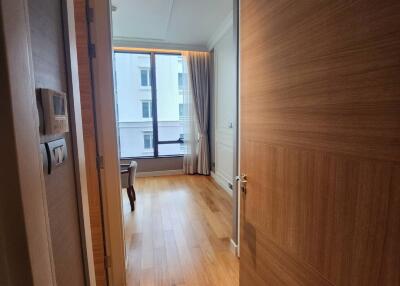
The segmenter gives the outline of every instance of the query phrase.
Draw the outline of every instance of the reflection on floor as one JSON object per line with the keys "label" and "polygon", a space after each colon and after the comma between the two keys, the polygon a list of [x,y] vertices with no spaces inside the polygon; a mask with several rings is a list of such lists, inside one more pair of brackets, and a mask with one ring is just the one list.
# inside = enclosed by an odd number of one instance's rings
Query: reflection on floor
{"label": "reflection on floor", "polygon": [[126,248],[128,259],[127,286],[144,285],[181,285],[200,286],[211,285],[222,286],[227,285],[232,286],[239,285],[238,260],[235,256],[230,242],[231,226],[231,199],[227,193],[215,185],[210,178],[203,176],[183,176],[174,176],[138,178],[135,186],[137,197],[135,212],[131,213],[127,196],[124,189],[124,207]]}

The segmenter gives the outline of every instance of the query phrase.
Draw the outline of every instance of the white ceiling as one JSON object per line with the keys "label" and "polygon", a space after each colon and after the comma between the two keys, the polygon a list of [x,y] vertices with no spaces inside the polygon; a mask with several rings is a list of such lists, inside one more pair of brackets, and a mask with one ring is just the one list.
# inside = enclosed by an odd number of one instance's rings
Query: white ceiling
{"label": "white ceiling", "polygon": [[114,40],[120,41],[137,42],[146,42],[159,45],[166,44],[173,45],[206,47],[211,38],[216,31],[226,20],[232,13],[233,0],[112,0],[112,4],[117,7],[116,11],[112,12],[113,24],[113,34]]}

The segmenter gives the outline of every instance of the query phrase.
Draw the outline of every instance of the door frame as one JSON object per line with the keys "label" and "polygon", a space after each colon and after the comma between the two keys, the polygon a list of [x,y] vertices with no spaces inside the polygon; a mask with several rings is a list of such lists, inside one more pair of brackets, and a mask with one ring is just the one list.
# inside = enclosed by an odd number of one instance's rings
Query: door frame
{"label": "door frame", "polygon": [[93,78],[93,93],[96,99],[95,106],[97,133],[98,153],[100,160],[99,164],[100,188],[102,192],[102,197],[106,255],[107,255],[106,263],[109,286],[116,286],[126,285],[126,271],[127,261],[125,252],[124,233],[124,224],[122,210],[122,193],[120,173],[120,166],[118,152],[117,131],[115,105],[114,95],[112,46],[111,13],[111,5],[109,0],[88,0],[88,4],[93,13],[93,21],[89,24],[90,33],[90,37],[89,41],[95,46],[95,55],[91,58]]}
{"label": "door frame", "polygon": [[[98,140],[100,157],[102,157],[102,166],[100,174],[104,213],[106,245],[106,249],[112,263],[108,267],[109,285],[126,285],[126,258],[124,238],[124,225],[122,213],[122,198],[117,136],[113,75],[113,60],[111,5],[109,0],[88,0],[93,11],[93,21],[91,25],[91,42],[95,44],[96,56],[92,59],[93,67],[94,93],[96,97],[96,121],[99,128]],[[239,128],[240,120],[239,71],[239,0],[233,0],[233,28],[236,51],[236,102],[237,109],[235,113],[236,127],[234,131],[234,176],[240,173],[239,138],[240,132]],[[240,192],[238,183],[235,179],[234,184],[233,212],[232,221],[233,225],[232,236],[236,249],[236,255],[240,255]]]}
{"label": "door frame", "polygon": [[240,73],[239,66],[240,68],[239,45],[239,10],[240,0],[233,0],[233,35],[235,50],[235,70],[236,90],[235,99],[236,107],[234,119],[235,120],[234,129],[234,137],[233,148],[234,152],[233,165],[234,163],[233,170],[234,177],[233,180],[233,196],[232,235],[232,239],[235,244],[236,251],[236,255],[240,258],[240,184],[239,180],[240,172],[240,77],[239,79]]}
{"label": "door frame", "polygon": [[79,84],[78,64],[76,42],[76,36],[74,10],[74,5],[73,0],[62,0],[63,26],[67,76],[67,87],[70,104],[70,114],[73,151],[74,163],[75,181],[77,192],[80,232],[81,238],[83,261],[85,273],[86,285],[96,285],[93,251],[91,231],[88,194],[84,145],[81,106]]}

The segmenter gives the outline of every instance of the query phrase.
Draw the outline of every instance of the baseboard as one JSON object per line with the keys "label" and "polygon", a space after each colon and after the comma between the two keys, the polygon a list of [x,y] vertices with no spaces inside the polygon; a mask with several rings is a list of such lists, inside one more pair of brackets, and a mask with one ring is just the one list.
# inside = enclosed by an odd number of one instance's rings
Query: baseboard
{"label": "baseboard", "polygon": [[138,172],[136,175],[136,177],[154,177],[161,176],[176,175],[180,175],[184,174],[184,171],[181,169],[177,169],[179,170],[164,170],[160,171],[142,172]]}
{"label": "baseboard", "polygon": [[229,184],[230,182],[226,180],[226,179],[214,172],[211,172],[211,176],[216,183],[231,196],[233,195],[233,193],[232,189],[229,188]]}

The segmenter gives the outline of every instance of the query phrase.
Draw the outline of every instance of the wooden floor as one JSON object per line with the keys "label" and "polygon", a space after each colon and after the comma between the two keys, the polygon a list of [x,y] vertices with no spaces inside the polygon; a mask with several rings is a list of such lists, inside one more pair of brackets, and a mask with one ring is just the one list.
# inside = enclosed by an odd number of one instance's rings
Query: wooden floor
{"label": "wooden floor", "polygon": [[131,213],[128,199],[124,189],[124,205],[126,248],[128,259],[127,286],[144,285],[184,285],[197,286],[215,285],[222,286],[227,285],[232,286],[239,285],[238,260],[234,254],[230,241],[231,229],[231,199],[229,195],[214,184],[210,178],[203,176],[173,176],[138,178],[135,186],[137,197],[135,212]]}

